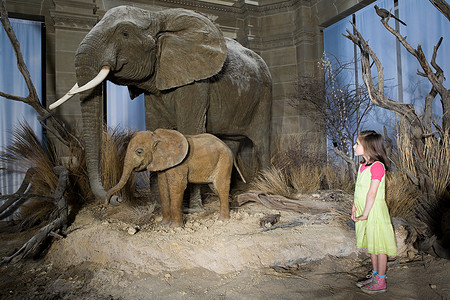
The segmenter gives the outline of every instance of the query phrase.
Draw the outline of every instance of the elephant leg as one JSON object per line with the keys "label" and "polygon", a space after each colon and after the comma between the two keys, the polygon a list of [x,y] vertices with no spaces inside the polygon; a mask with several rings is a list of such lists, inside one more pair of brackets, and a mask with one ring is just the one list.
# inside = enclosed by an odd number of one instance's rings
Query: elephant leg
{"label": "elephant leg", "polygon": [[[171,93],[170,99],[176,99],[176,116],[177,130],[184,134],[198,134],[206,132],[206,116],[209,102],[208,98],[210,82],[206,81],[201,81],[194,84],[187,85],[177,89]],[[203,211],[200,186],[195,184],[190,186],[190,195],[188,212],[196,212]]]}
{"label": "elephant leg", "polygon": [[201,186],[197,184],[191,184],[190,187],[190,192],[189,207],[187,210],[188,213],[204,211],[204,209],[202,203],[201,190]]}
{"label": "elephant leg", "polygon": [[183,215],[182,206],[184,193],[187,186],[187,178],[184,176],[172,176],[175,174],[171,174],[167,176],[168,187],[170,202],[171,226],[175,227],[179,227],[183,226]]}
{"label": "elephant leg", "polygon": [[186,135],[200,134],[206,132],[206,116],[209,104],[208,96],[209,92],[209,81],[202,81],[181,87],[172,92],[170,98],[175,99],[176,113],[176,120],[177,130]]}
{"label": "elephant leg", "polygon": [[161,206],[162,216],[163,217],[162,222],[163,225],[167,225],[170,224],[171,216],[169,190],[167,175],[165,172],[161,172],[159,173],[158,174],[158,184],[161,202]]}
{"label": "elephant leg", "polygon": [[229,209],[229,199],[230,180],[230,176],[227,177],[229,178],[221,178],[213,183],[213,187],[214,191],[218,196],[220,205],[219,220],[225,220],[230,218]]}
{"label": "elephant leg", "polygon": [[159,191],[158,179],[157,176],[153,176],[157,174],[155,174],[151,173],[149,178],[150,196],[150,203],[159,204],[161,204],[161,201]]}

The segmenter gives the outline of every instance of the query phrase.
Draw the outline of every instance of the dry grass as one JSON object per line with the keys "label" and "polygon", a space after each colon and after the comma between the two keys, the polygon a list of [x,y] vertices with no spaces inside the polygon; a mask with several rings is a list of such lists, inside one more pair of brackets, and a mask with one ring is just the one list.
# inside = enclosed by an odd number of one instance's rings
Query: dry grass
{"label": "dry grass", "polygon": [[[26,122],[20,124],[13,132],[11,144],[6,147],[0,155],[0,160],[7,171],[14,172],[24,173],[30,168],[34,168],[36,175],[31,178],[31,187],[28,192],[34,194],[51,196],[57,185],[58,179],[53,170],[57,160],[55,149],[52,143],[48,141],[46,150],[42,147],[40,142],[30,126]],[[32,198],[25,204],[23,209],[15,215],[22,223],[21,227],[24,229],[35,225],[40,220],[47,220],[55,207],[53,203],[48,201],[37,200]]]}
{"label": "dry grass", "polygon": [[287,197],[293,197],[299,194],[309,194],[314,193],[321,189],[332,187],[339,190],[350,191],[354,188],[353,183],[344,168],[340,169],[326,165],[326,160],[316,154],[323,152],[321,141],[304,135],[298,136],[291,136],[276,143],[284,147],[277,150],[271,160],[272,166],[268,169],[260,172],[259,177],[252,183],[251,188],[262,190],[270,194],[281,195]]}
{"label": "dry grass", "polygon": [[[69,172],[68,186],[65,195],[69,205],[80,205],[94,198],[90,189],[86,165],[86,152],[77,145],[69,146],[69,156],[62,157],[58,155],[51,140],[47,140],[46,149],[42,146],[34,132],[28,124],[22,123],[13,133],[11,144],[0,153],[0,160],[6,167],[7,171],[24,173],[30,168],[34,168],[37,175],[32,177],[31,182],[32,186],[29,193],[52,197],[58,182],[58,178],[52,169],[63,161]],[[102,158],[102,174],[105,187],[110,188],[118,182],[122,172],[123,159],[128,142],[131,136],[131,132],[119,132],[115,130],[104,131]],[[15,217],[22,221],[22,228],[32,226],[44,220],[48,220],[54,208],[53,202],[32,199],[23,205]],[[134,180],[130,180],[126,187],[121,194],[124,199],[129,200],[133,197]]]}
{"label": "dry grass", "polygon": [[316,192],[321,189],[321,185],[322,181],[323,173],[320,167],[316,166],[301,165],[297,168],[293,168],[289,170],[289,181],[294,190],[297,194],[299,193],[303,194],[312,193]]}
{"label": "dry grass", "polygon": [[437,198],[442,199],[447,193],[447,188],[450,183],[450,136],[447,131],[442,138],[438,139],[430,137],[425,140],[425,156],[427,160],[427,163],[430,177],[433,184],[433,188]]}
{"label": "dry grass", "polygon": [[264,191],[269,194],[280,195],[288,197],[291,195],[291,189],[287,178],[283,171],[273,166],[268,169],[262,170],[257,178],[250,184],[250,188],[252,189]]}
{"label": "dry grass", "polygon": [[416,186],[412,184],[404,172],[396,171],[387,174],[386,187],[386,202],[388,206],[391,217],[407,217],[413,213],[421,194],[419,190]]}
{"label": "dry grass", "polygon": [[396,141],[398,150],[396,154],[397,154],[394,160],[395,164],[399,170],[405,170],[411,174],[412,176],[416,176],[416,169],[413,158],[413,146],[408,134],[409,130],[409,125],[404,121],[397,121],[397,132]]}
{"label": "dry grass", "polygon": [[[400,188],[397,197],[394,197],[400,204],[407,207],[401,209],[406,211],[413,210],[417,203],[419,196],[422,192],[418,190],[416,186],[412,185],[410,180],[406,175],[417,177],[416,165],[414,161],[413,146],[412,142],[409,137],[409,125],[403,120],[397,121],[397,152],[393,160],[398,170],[397,175],[392,175],[400,178],[390,184],[399,184]],[[437,200],[444,199],[447,195],[447,189],[450,183],[450,137],[448,132],[439,138],[432,136],[426,137],[423,151],[428,170],[428,174],[432,183],[434,192]],[[423,197],[420,199],[428,199]]]}
{"label": "dry grass", "polygon": [[[114,129],[109,129],[103,132],[102,147],[102,157],[101,161],[102,177],[102,181],[105,188],[107,190],[116,185],[119,181],[122,174],[123,165],[123,161],[129,141],[132,135],[132,131],[120,131],[116,128]],[[126,201],[133,201],[134,188],[136,181],[136,177],[134,173],[132,173],[127,184],[121,191],[116,194]]]}
{"label": "dry grass", "polygon": [[32,181],[34,193],[38,193],[47,194],[56,188],[58,180],[58,177],[54,174],[53,169],[57,160],[54,146],[49,140],[46,149],[43,148],[39,140],[29,125],[26,123],[20,123],[18,127],[13,131],[11,144],[6,147],[0,156],[0,161],[6,166],[6,170],[13,172],[25,173],[30,168],[34,168],[40,176],[34,176]]}
{"label": "dry grass", "polygon": [[112,219],[116,219],[120,221],[137,225],[142,226],[149,223],[149,220],[155,210],[155,204],[149,205],[141,205],[137,206],[124,204],[119,211],[115,214],[111,216]]}
{"label": "dry grass", "polygon": [[336,189],[344,191],[351,194],[354,190],[354,183],[349,174],[349,173],[344,165],[339,168],[335,166],[327,165],[324,170],[325,181],[329,189]]}

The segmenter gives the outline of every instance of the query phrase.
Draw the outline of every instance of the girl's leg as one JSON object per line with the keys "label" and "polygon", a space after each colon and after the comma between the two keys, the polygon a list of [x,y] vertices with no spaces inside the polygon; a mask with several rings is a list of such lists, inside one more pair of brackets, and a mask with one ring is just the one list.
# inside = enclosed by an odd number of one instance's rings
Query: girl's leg
{"label": "girl's leg", "polygon": [[[385,254],[379,253],[381,254],[376,255],[377,259],[377,267],[376,272],[377,271],[379,275],[384,275],[386,274],[387,262],[387,255]],[[372,257],[372,254],[371,255]]]}
{"label": "girl's leg", "polygon": [[372,264],[372,268],[373,270],[378,272],[379,274],[378,265],[378,259],[377,255],[373,254],[370,253],[371,260]]}
{"label": "girl's leg", "polygon": [[375,266],[378,273],[378,274],[375,275],[372,282],[368,284],[361,287],[362,291],[363,291],[370,294],[377,293],[385,292],[386,290],[386,282],[385,277],[387,261],[387,255],[385,254],[377,254],[379,255],[374,255],[376,262],[375,264],[374,262],[374,268]]}

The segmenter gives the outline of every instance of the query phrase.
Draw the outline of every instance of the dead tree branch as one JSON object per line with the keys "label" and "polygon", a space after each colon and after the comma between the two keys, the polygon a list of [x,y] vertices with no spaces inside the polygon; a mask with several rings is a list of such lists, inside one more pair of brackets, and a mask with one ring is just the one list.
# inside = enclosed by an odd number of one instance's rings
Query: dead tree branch
{"label": "dead tree branch", "polygon": [[[9,257],[3,257],[0,262],[0,265],[12,262],[12,263],[16,263],[33,250],[35,250],[49,235],[60,230],[65,231],[67,226],[68,208],[66,199],[64,197],[64,193],[67,187],[68,173],[67,169],[61,166],[59,166],[54,168],[55,173],[59,176],[58,184],[54,196],[53,200],[56,206],[56,210],[52,215],[52,221],[47,225],[42,228],[26,243],[17,251]],[[18,194],[20,190],[28,185],[25,181],[19,189]],[[20,194],[25,194],[25,192],[21,192]],[[32,174],[28,175],[32,177]]]}
{"label": "dead tree branch", "polygon": [[444,0],[430,0],[430,2],[446,17],[450,22],[450,5]]}
{"label": "dead tree branch", "polygon": [[[17,66],[23,77],[27,86],[29,93],[27,97],[22,97],[6,93],[0,91],[0,96],[10,100],[19,101],[29,105],[40,115],[39,122],[51,132],[64,144],[68,146],[72,143],[78,144],[80,148],[84,148],[83,144],[73,135],[68,132],[63,123],[58,120],[43,106],[39,100],[39,96],[31,79],[31,77],[22,55],[20,44],[11,26],[6,9],[5,0],[2,0],[0,4],[0,17],[2,25],[10,41],[15,53],[17,61]],[[48,118],[53,128],[55,128],[56,132],[45,125],[43,121]]]}
{"label": "dead tree branch", "polygon": [[[450,90],[446,89],[442,84],[444,79],[443,71],[436,62],[436,58],[437,52],[441,44],[443,37],[441,37],[437,44],[434,46],[433,57],[432,55],[431,65],[428,62],[422,49],[421,45],[418,45],[416,50],[413,48],[400,33],[388,25],[387,21],[381,21],[385,28],[394,35],[397,39],[404,47],[407,51],[415,57],[421,66],[423,70],[422,76],[426,76],[432,85],[433,89],[430,93],[437,92],[441,96],[441,100],[443,111],[449,111],[450,107]],[[444,115],[443,118],[442,124],[444,131],[450,129],[450,115]],[[432,67],[436,69],[436,73],[432,70],[431,66],[434,66]]]}

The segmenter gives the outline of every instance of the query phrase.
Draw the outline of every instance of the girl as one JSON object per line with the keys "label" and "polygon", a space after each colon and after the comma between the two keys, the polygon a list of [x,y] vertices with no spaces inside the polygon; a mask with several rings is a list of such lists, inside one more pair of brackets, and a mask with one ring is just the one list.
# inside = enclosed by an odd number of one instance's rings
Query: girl
{"label": "girl", "polygon": [[373,131],[362,131],[358,137],[354,147],[355,155],[363,157],[359,170],[355,187],[354,201],[352,209],[352,220],[355,221],[356,243],[356,248],[367,248],[367,251],[370,255],[373,269],[370,275],[364,280],[357,283],[357,286],[367,293],[377,293],[386,291],[386,283],[385,278],[387,262],[387,255],[397,255],[395,238],[387,206],[385,200],[385,171],[388,166],[388,160],[383,142],[383,136]]}

